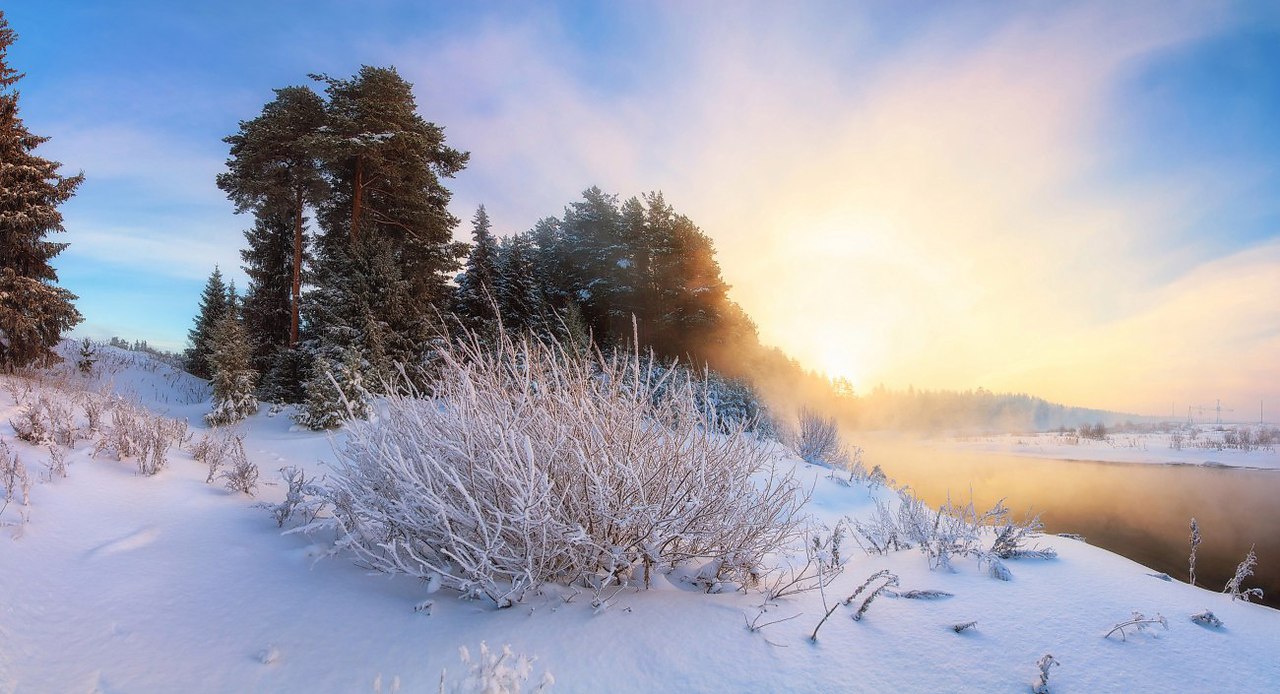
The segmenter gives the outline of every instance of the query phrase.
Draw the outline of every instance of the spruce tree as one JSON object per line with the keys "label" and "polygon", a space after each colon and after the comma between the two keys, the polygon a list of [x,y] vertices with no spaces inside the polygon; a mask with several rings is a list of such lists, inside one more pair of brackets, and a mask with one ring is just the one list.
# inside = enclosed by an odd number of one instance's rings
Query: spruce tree
{"label": "spruce tree", "polygon": [[257,412],[259,404],[255,395],[257,372],[253,370],[250,361],[250,346],[242,322],[238,319],[234,310],[227,310],[216,325],[210,343],[211,350],[208,356],[208,364],[212,372],[213,408],[205,417],[206,422],[213,426],[221,426],[237,422]]}
{"label": "spruce tree", "polygon": [[491,231],[491,223],[484,206],[480,204],[472,221],[473,245],[467,261],[465,270],[458,278],[454,310],[465,327],[478,334],[484,335],[493,333],[496,329],[497,315],[495,308],[497,293],[495,283],[498,273],[498,251],[497,242]]}
{"label": "spruce tree", "polygon": [[552,313],[544,295],[536,271],[534,246],[528,234],[519,234],[506,239],[499,245],[497,271],[494,284],[497,302],[506,329],[514,333],[525,332],[541,337],[549,337],[556,334],[552,321]]}
{"label": "spruce tree", "polygon": [[290,350],[292,320],[291,267],[293,263],[292,222],[288,217],[264,212],[258,215],[253,229],[245,232],[247,248],[240,250],[244,269],[249,278],[249,285],[242,303],[242,315],[252,348],[253,366],[263,377],[262,397],[272,401],[284,401],[287,396],[280,389],[290,390],[288,379],[282,374],[276,373],[277,368],[286,368],[289,358],[280,357],[281,353]]}
{"label": "spruce tree", "polygon": [[63,231],[62,218],[56,207],[71,198],[84,176],[64,177],[58,173],[59,163],[36,156],[32,151],[48,139],[29,133],[18,114],[18,93],[11,88],[23,75],[9,66],[6,52],[16,37],[0,9],[0,368],[9,372],[37,361],[57,360],[52,348],[63,334],[83,319],[73,305],[76,295],[56,285],[57,274],[49,262],[68,245],[44,240],[47,235]]}
{"label": "spruce tree", "polygon": [[226,314],[229,301],[229,293],[219,268],[216,265],[204,288],[193,327],[187,334],[190,345],[185,354],[187,371],[200,378],[210,379],[213,373],[208,359],[212,351],[212,340],[215,330],[222,318]]}
{"label": "spruce tree", "polygon": [[347,418],[367,419],[372,411],[368,392],[364,386],[359,355],[354,349],[343,350],[340,360],[335,362],[323,358],[315,360],[311,377],[306,384],[306,398],[296,420],[301,424],[317,431],[336,428]]}

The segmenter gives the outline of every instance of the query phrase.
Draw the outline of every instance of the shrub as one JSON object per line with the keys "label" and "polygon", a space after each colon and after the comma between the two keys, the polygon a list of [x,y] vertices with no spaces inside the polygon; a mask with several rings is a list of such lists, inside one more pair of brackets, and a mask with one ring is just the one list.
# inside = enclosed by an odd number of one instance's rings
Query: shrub
{"label": "shrub", "polygon": [[[413,391],[387,396],[387,414],[376,422],[348,421],[349,434],[327,488],[339,534],[338,544],[373,569],[427,578],[448,587],[507,607],[544,582],[584,582],[597,591],[636,578],[649,586],[653,573],[698,560],[706,580],[752,585],[761,580],[763,557],[797,536],[802,501],[793,477],[774,473],[766,448],[740,431],[720,435],[697,402],[691,380],[659,377],[636,353],[581,355],[554,343],[499,334],[492,349],[484,349],[476,338],[442,348],[430,399]],[[660,387],[667,397],[652,398]]]}
{"label": "shrub", "polygon": [[1243,561],[1239,564],[1233,577],[1228,580],[1223,592],[1230,595],[1233,600],[1240,599],[1249,602],[1252,596],[1261,600],[1263,596],[1263,590],[1256,587],[1242,590],[1243,580],[1253,575],[1253,570],[1257,562],[1253,545]]}
{"label": "shrub", "polygon": [[236,444],[231,448],[230,457],[230,467],[221,474],[221,478],[224,480],[226,488],[252,496],[256,490],[256,483],[260,474],[258,466],[247,458],[241,440],[236,439]]}
{"label": "shrub", "polygon": [[283,527],[285,523],[295,516],[300,514],[304,525],[311,523],[322,510],[324,505],[323,497],[324,489],[314,480],[309,480],[302,469],[296,466],[287,466],[279,470],[287,486],[286,498],[278,504],[267,505],[279,528]]}
{"label": "shrub", "polygon": [[807,463],[844,467],[849,456],[848,452],[840,438],[839,428],[834,418],[824,417],[807,409],[800,412],[798,422],[798,429],[795,435],[794,448],[797,455]]}
{"label": "shrub", "polygon": [[0,501],[0,514],[4,511],[11,502],[17,501],[21,504],[20,517],[25,521],[25,511],[29,506],[31,481],[25,466],[4,440],[0,437],[0,491],[3,491],[3,497]]}
{"label": "shrub", "polygon": [[187,424],[185,420],[174,420],[156,415],[137,403],[118,399],[111,406],[111,425],[100,431],[93,455],[109,450],[119,460],[136,457],[139,473],[148,476],[155,475],[167,465],[167,455],[170,448],[187,439]]}
{"label": "shrub", "polygon": [[474,658],[465,646],[458,649],[465,673],[446,690],[445,681],[447,671],[441,673],[439,692],[445,694],[520,694],[526,691],[530,694],[536,694],[550,690],[555,681],[550,672],[545,672],[537,685],[528,691],[524,688],[532,673],[534,658],[521,654],[515,654],[509,646],[504,646],[500,653],[490,651],[483,640],[480,645],[479,658]]}
{"label": "shrub", "polygon": [[1050,671],[1051,667],[1061,665],[1051,654],[1045,654],[1037,661],[1036,665],[1039,671],[1039,676],[1037,681],[1032,688],[1033,694],[1049,694],[1050,690],[1048,685],[1050,676]]}

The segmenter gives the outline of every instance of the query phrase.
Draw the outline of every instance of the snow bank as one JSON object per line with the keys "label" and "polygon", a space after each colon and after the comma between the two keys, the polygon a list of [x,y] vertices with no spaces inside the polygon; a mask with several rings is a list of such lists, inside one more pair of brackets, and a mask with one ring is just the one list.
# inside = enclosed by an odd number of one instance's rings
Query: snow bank
{"label": "snow bank", "polygon": [[[11,508],[0,519],[0,692],[170,692],[175,691],[366,692],[398,683],[401,691],[435,691],[442,671],[463,676],[459,647],[499,654],[503,645],[535,659],[526,687],[534,687],[544,671],[554,674],[555,690],[574,692],[730,691],[753,692],[1029,691],[1041,675],[1036,663],[1047,653],[1062,664],[1050,669],[1050,692],[1275,691],[1280,685],[1280,612],[1151,575],[1151,569],[1073,539],[1042,538],[1059,553],[1055,560],[1007,561],[1012,581],[993,580],[975,561],[953,560],[953,570],[930,570],[928,560],[915,550],[868,556],[847,546],[845,570],[825,589],[765,602],[761,592],[704,594],[682,570],[661,576],[652,590],[626,590],[596,609],[580,590],[549,585],[509,610],[462,599],[409,578],[369,574],[348,560],[320,559],[328,550],[322,538],[282,534],[260,502],[279,502],[287,492],[274,470],[292,464],[320,476],[333,456],[329,437],[293,428],[286,416],[254,415],[240,427],[247,455],[264,471],[256,499],[205,482],[207,470],[183,448],[154,477],[141,476],[132,463],[92,457],[92,443],[82,440],[66,453],[67,478],[45,476],[48,449],[17,440],[7,421],[21,410],[12,391],[0,388],[0,432],[35,478],[28,522],[19,527]],[[130,389],[166,415],[186,417],[201,437],[199,385],[136,361],[88,385]],[[807,510],[829,527],[847,515],[863,519],[894,492],[830,476],[827,470],[788,459],[800,480],[813,490]],[[838,605],[814,644],[808,638],[825,611],[880,569],[899,576],[899,590],[941,590],[952,595],[927,601],[881,594],[859,622],[851,618],[857,606]],[[1103,638],[1135,612],[1166,617],[1169,625]],[[1208,608],[1225,624],[1218,629],[1190,619]],[[784,619],[753,633],[746,626]],[[959,633],[954,625],[977,622]]]}

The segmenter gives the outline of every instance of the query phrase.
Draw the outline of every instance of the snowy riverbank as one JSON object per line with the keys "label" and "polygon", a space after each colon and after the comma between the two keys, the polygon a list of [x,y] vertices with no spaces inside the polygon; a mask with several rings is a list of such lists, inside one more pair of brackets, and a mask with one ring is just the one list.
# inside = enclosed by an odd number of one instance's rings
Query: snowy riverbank
{"label": "snowy riverbank", "polygon": [[[846,539],[843,572],[825,589],[767,601],[758,589],[704,595],[679,572],[660,578],[651,590],[626,589],[593,609],[590,594],[556,586],[502,611],[443,591],[429,595],[422,581],[368,574],[345,558],[317,559],[327,551],[324,538],[282,534],[260,504],[284,498],[275,470],[293,464],[319,476],[333,456],[330,436],[298,430],[285,415],[256,414],[241,427],[247,454],[263,471],[256,499],[205,482],[207,471],[185,448],[170,451],[168,466],[155,476],[139,476],[135,462],[94,453],[94,441],[82,438],[63,452],[68,476],[50,475],[50,450],[19,441],[10,422],[21,414],[20,400],[57,387],[50,381],[25,394],[14,382],[0,392],[0,434],[33,479],[29,505],[11,504],[0,516],[0,692],[349,692],[392,691],[436,691],[443,671],[449,683],[464,672],[458,648],[477,653],[480,642],[535,657],[529,687],[550,671],[560,692],[731,692],[944,691],[1028,692],[1038,677],[1037,660],[1049,653],[1062,665],[1051,668],[1050,692],[1159,692],[1268,691],[1280,686],[1280,612],[1156,576],[1149,568],[1078,541],[1049,535],[1039,539],[1057,558],[1008,560],[1011,581],[997,580],[974,559],[953,558],[953,570],[935,569],[917,549],[869,555]],[[103,387],[132,394],[153,410],[190,421],[197,441],[204,433],[202,383],[130,353],[117,353],[94,382],[67,381],[65,392]],[[816,522],[833,528],[842,518],[868,519],[876,512],[876,501],[896,501],[893,490],[833,479],[826,470],[783,458],[813,492],[807,508]],[[838,606],[814,643],[808,638],[826,611],[881,569],[897,574],[899,598],[883,593],[859,622],[851,619],[855,606]],[[1168,624],[1105,639],[1104,633],[1136,612],[1166,618]],[[927,601],[900,596],[908,590],[944,591],[952,596]],[[1206,628],[1189,617],[1211,609],[1226,625]],[[754,632],[745,625],[783,620]],[[434,601],[430,609],[414,611],[425,598]],[[977,623],[957,634],[954,624]]]}

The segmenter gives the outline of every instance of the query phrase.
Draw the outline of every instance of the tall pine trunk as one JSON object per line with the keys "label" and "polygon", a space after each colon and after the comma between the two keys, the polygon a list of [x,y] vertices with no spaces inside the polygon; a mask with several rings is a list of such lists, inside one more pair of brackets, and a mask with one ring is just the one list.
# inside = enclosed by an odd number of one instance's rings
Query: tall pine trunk
{"label": "tall pine trunk", "polygon": [[290,329],[289,348],[295,348],[299,340],[300,291],[301,281],[301,268],[303,260],[303,237],[304,203],[303,190],[300,186],[296,192],[295,229],[293,244],[293,259],[290,316]]}
{"label": "tall pine trunk", "polygon": [[357,154],[356,162],[351,229],[351,240],[353,244],[358,241],[359,233],[359,224],[362,207],[363,171],[363,157]]}

